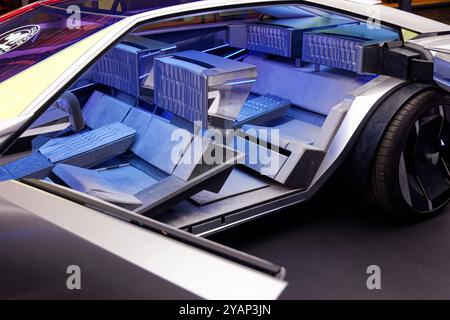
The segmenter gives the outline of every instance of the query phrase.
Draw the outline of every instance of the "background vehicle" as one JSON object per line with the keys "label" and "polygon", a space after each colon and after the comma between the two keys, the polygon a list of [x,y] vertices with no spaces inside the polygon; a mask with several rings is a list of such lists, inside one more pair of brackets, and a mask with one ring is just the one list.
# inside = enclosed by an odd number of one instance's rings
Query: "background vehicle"
{"label": "background vehicle", "polygon": [[[203,1],[165,7],[156,1],[123,1],[111,3],[107,1],[44,1],[32,11],[13,16],[1,25],[0,48],[0,98],[9,106],[1,111],[2,198],[73,232],[74,225],[61,222],[54,211],[65,211],[66,206],[85,206],[181,238],[192,244],[192,238],[177,229],[200,235],[210,234],[308,199],[315,194],[350,154],[354,157],[355,185],[367,190],[368,197],[385,211],[411,218],[432,216],[448,201],[447,125],[449,61],[448,49],[450,26],[388,8],[343,1],[337,10],[335,1],[260,1],[236,2]],[[282,275],[282,268],[238,255],[237,261],[274,276]],[[207,163],[204,158],[213,155],[222,161]],[[79,6],[81,12],[66,9],[71,5]],[[376,10],[381,21],[373,20]],[[23,202],[37,197],[39,201]],[[215,254],[221,250],[212,245]],[[57,201],[54,207],[45,204]]]}

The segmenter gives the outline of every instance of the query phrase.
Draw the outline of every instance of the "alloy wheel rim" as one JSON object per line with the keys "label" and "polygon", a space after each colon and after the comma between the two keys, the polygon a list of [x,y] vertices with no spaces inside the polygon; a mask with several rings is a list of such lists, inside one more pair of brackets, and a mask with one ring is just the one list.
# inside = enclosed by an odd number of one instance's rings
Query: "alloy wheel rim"
{"label": "alloy wheel rim", "polygon": [[432,212],[438,209],[447,203],[450,197],[450,105],[437,105],[429,109],[420,115],[407,135],[407,142],[400,155],[399,168],[399,182],[402,195],[408,205],[414,210],[418,212]]}

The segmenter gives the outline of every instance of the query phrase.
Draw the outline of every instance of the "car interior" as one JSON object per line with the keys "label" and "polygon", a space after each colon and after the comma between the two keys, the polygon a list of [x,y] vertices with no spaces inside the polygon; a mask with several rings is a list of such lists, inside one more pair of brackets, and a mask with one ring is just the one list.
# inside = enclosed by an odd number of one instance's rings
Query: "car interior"
{"label": "car interior", "polygon": [[[67,187],[196,234],[202,233],[245,218],[239,211],[308,188],[350,106],[347,96],[374,80],[378,75],[366,71],[365,52],[383,43],[401,39],[398,30],[369,26],[366,22],[304,6],[269,6],[246,10],[211,13],[141,26],[96,61],[29,129],[39,129],[44,124],[59,124],[70,108],[81,109],[76,130],[73,124],[55,133],[36,134],[32,140],[33,152],[28,156],[0,167],[0,180],[32,178]],[[206,163],[202,157],[206,154],[220,154],[221,161]],[[206,135],[209,130],[223,135],[223,139]]]}

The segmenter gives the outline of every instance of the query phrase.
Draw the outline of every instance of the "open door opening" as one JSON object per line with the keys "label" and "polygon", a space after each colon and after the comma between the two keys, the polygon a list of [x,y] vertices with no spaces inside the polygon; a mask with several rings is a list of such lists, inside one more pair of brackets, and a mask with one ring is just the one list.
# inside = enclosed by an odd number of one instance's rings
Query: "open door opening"
{"label": "open door opening", "polygon": [[[34,179],[49,186],[66,188],[75,192],[83,193],[135,213],[195,234],[205,235],[261,214],[255,207],[307,190],[351,104],[346,98],[349,94],[374,80],[378,75],[367,73],[364,53],[384,43],[400,39],[399,31],[388,28],[371,29],[366,23],[328,12],[295,6],[271,6],[262,8],[201,14],[142,25],[130,33],[92,65],[55,104],[44,112],[18,140],[25,141],[26,156],[0,165],[0,180]],[[341,52],[337,57],[318,55],[314,48],[327,45],[334,46],[328,53]],[[346,48],[352,48],[353,54],[345,58]]]}

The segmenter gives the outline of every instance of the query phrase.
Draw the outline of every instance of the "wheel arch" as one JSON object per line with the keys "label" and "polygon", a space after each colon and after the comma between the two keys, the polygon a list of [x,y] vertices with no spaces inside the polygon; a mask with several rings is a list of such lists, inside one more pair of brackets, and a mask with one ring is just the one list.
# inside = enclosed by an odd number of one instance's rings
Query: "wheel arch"
{"label": "wheel arch", "polygon": [[434,89],[442,92],[442,90],[430,83],[412,82],[399,88],[390,94],[383,102],[379,104],[365,124],[347,160],[349,167],[351,167],[350,181],[353,188],[360,190],[365,188],[369,179],[372,168],[372,163],[387,127],[395,115],[404,104],[415,96],[425,91]]}

